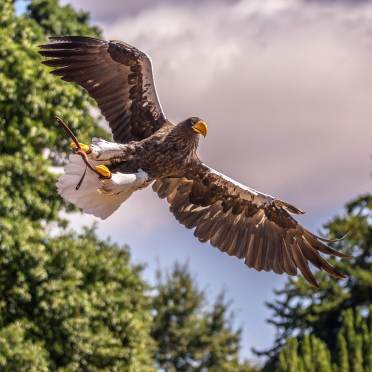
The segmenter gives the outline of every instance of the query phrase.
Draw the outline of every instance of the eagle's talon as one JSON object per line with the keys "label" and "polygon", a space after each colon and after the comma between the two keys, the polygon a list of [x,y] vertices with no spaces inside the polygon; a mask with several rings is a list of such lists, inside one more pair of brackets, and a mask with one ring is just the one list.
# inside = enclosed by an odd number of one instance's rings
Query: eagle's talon
{"label": "eagle's talon", "polygon": [[109,169],[109,168],[104,165],[97,165],[95,168],[96,172],[100,174],[102,177],[107,178],[111,178],[112,175],[110,170]]}
{"label": "eagle's talon", "polygon": [[80,150],[86,153],[86,154],[90,154],[92,151],[91,146],[83,143],[78,142],[80,147],[79,149],[75,142],[71,142],[70,144],[70,148],[76,151],[79,150]]}

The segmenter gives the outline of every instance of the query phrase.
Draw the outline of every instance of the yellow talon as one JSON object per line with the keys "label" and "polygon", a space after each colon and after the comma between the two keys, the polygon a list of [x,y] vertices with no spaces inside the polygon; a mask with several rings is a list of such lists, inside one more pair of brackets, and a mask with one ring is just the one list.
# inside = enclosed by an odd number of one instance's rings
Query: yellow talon
{"label": "yellow talon", "polygon": [[[87,154],[89,154],[91,152],[91,148],[90,145],[89,145],[82,143],[79,142],[79,143],[81,150]],[[71,142],[70,144],[70,148],[74,150],[77,150],[78,148],[76,144],[74,143],[76,142]]]}
{"label": "yellow talon", "polygon": [[95,167],[96,170],[101,176],[109,178],[111,177],[111,171],[104,165],[99,165]]}

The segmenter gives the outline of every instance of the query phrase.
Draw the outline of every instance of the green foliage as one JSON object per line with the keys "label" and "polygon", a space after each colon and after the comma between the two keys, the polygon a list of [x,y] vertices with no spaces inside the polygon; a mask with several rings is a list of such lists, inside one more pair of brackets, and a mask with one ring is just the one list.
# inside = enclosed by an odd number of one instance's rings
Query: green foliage
{"label": "green foliage", "polygon": [[0,5],[0,253],[0,369],[7,371],[77,371],[81,370],[98,371],[152,371],[152,352],[153,342],[150,336],[150,319],[147,289],[140,277],[140,268],[130,266],[128,249],[98,240],[92,231],[87,231],[81,235],[67,234],[51,237],[46,232],[52,227],[51,222],[60,221],[59,214],[64,205],[55,191],[55,174],[51,172],[51,166],[61,164],[66,156],[68,140],[60,129],[56,127],[54,117],[57,113],[69,121],[84,141],[95,135],[102,136],[103,132],[90,114],[88,95],[72,84],[67,84],[52,76],[40,61],[36,46],[46,40],[45,34],[68,33],[97,35],[98,30],[89,26],[86,15],[75,13],[71,7],[60,7],[57,1],[31,1],[26,16],[16,16],[11,0],[1,0]]}
{"label": "green foliage", "polygon": [[300,363],[298,353],[298,342],[296,338],[292,338],[287,341],[287,344],[284,346],[279,355],[279,361],[278,372],[302,372],[299,368]]}
{"label": "green foliage", "polygon": [[313,336],[305,336],[304,339],[299,342],[296,338],[290,338],[279,354],[279,360],[276,372],[332,372],[330,354],[325,343]]}
{"label": "green foliage", "polygon": [[65,35],[67,34],[72,35],[97,36],[101,33],[98,27],[89,25],[89,13],[81,11],[76,11],[71,5],[60,6],[58,0],[33,0],[28,7],[28,11],[27,14],[39,24],[47,35]]}
{"label": "green foliage", "polygon": [[158,282],[156,286],[156,294],[153,301],[154,315],[152,334],[157,343],[157,348],[155,354],[157,365],[167,371],[220,371],[235,372],[254,371],[247,363],[240,363],[238,359],[240,336],[240,330],[233,330],[232,320],[228,313],[228,307],[223,296],[219,296],[209,311],[204,308],[206,298],[205,293],[198,289],[186,266],[175,265],[171,273],[164,277],[159,271],[158,276]]}
{"label": "green foliage", "polygon": [[319,372],[368,372],[372,370],[371,359],[371,351],[372,331],[371,324],[372,312],[370,307],[367,315],[362,316],[362,309],[350,309],[343,312],[342,317],[342,324],[337,336],[336,351],[332,354],[333,363],[331,360],[331,353],[325,343],[314,336],[306,336],[302,339],[298,338],[289,338],[279,353],[276,372]]}
{"label": "green foliage", "polygon": [[324,341],[330,349],[332,355],[336,355],[336,343],[343,320],[343,314],[345,310],[368,306],[371,302],[372,296],[372,195],[364,195],[346,205],[345,214],[333,219],[326,227],[327,235],[331,237],[339,237],[347,234],[346,238],[334,244],[336,248],[352,255],[353,259],[333,262],[339,270],[347,275],[347,279],[338,281],[334,280],[323,273],[318,273],[317,278],[320,284],[320,290],[314,290],[307,285],[302,278],[290,279],[283,289],[276,292],[278,298],[267,305],[274,311],[270,321],[277,329],[278,337],[273,348],[264,353],[274,360],[278,352],[287,338],[295,334],[302,336],[309,333]]}
{"label": "green foliage", "polygon": [[16,321],[16,322],[8,325],[0,330],[0,370],[6,372],[22,371],[37,372],[45,372],[49,371],[48,366],[48,355],[42,343],[28,339],[27,332],[31,326],[27,321]]}
{"label": "green foliage", "polygon": [[[45,29],[32,16],[46,9],[50,11],[49,18],[53,20],[57,16],[65,21],[65,31],[84,32],[90,27],[86,24],[69,28],[69,24],[75,24],[73,19],[69,21],[70,8],[68,13],[63,17],[64,8],[57,7],[56,1],[39,1],[30,3],[28,16],[15,16],[12,1],[4,0],[0,4],[0,147],[1,151],[0,166],[0,217],[14,218],[18,216],[36,221],[44,220],[48,221],[55,220],[63,205],[55,192],[55,176],[49,170],[51,164],[60,164],[67,151],[68,140],[55,123],[55,117],[57,113],[65,118],[74,128],[82,139],[88,140],[93,134],[98,135],[103,133],[89,113],[88,95],[75,86],[65,83],[48,73],[48,69],[40,63],[41,59],[37,52],[37,45],[45,41]],[[95,33],[97,29],[92,29],[90,33]]]}
{"label": "green foliage", "polygon": [[336,357],[338,362],[336,367],[338,372],[349,372],[350,370],[348,350],[346,341],[344,335],[340,331],[337,338],[337,340]]}
{"label": "green foliage", "polygon": [[350,309],[344,312],[342,318],[342,325],[338,335],[336,349],[336,363],[339,372],[348,371],[357,372],[372,371],[371,355],[372,345],[372,307],[369,308],[368,315],[362,316],[361,311],[357,309]]}
{"label": "green foliage", "polygon": [[[17,335],[25,344],[41,348],[49,367],[54,370],[81,370],[88,366],[90,370],[104,370],[143,371],[150,370],[152,341],[149,336],[150,316],[148,311],[149,305],[145,285],[139,277],[140,268],[129,266],[129,255],[127,249],[98,240],[92,231],[86,231],[81,235],[70,234],[47,239],[41,231],[32,227],[27,220],[18,220],[17,224],[1,223],[0,276],[0,332],[6,332],[9,326],[26,320],[27,327],[17,326],[20,330]],[[34,355],[32,347],[28,353]]]}

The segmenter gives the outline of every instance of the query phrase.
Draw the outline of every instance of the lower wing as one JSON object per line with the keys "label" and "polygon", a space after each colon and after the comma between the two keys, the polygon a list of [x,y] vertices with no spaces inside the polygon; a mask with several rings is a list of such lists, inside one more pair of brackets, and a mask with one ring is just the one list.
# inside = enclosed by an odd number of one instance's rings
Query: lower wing
{"label": "lower wing", "polygon": [[311,285],[318,286],[309,266],[309,261],[320,270],[324,270],[335,278],[344,278],[338,271],[319,254],[322,253],[343,258],[350,257],[333,249],[324,243],[332,242],[313,234],[298,223],[290,214],[302,214],[303,212],[290,204],[245,186],[203,164],[199,163],[192,167],[184,178],[163,178],[156,181],[153,185],[153,189],[162,198],[167,198],[171,211],[179,222],[188,228],[195,228],[194,235],[202,242],[210,241],[213,246],[228,254],[245,260],[245,264],[257,270],[273,271],[280,274],[297,275],[297,268]]}

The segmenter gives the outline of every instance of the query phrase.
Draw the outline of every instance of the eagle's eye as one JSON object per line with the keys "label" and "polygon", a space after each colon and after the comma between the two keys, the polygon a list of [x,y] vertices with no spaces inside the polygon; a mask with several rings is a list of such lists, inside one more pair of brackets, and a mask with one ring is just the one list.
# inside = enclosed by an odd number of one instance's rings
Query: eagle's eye
{"label": "eagle's eye", "polygon": [[192,125],[192,128],[195,133],[203,135],[204,137],[207,135],[208,129],[206,122],[202,121],[203,120],[198,120],[197,122]]}

